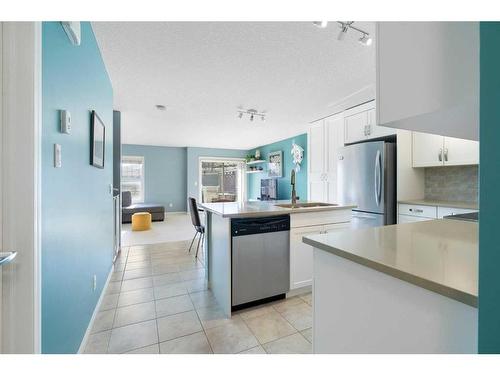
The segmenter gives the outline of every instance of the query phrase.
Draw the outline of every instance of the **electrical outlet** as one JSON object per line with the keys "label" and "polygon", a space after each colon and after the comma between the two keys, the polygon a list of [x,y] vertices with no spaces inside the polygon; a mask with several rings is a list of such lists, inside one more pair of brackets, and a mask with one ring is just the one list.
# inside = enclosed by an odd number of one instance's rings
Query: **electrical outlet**
{"label": "electrical outlet", "polygon": [[93,291],[96,291],[97,285],[97,277],[94,273],[93,278]]}

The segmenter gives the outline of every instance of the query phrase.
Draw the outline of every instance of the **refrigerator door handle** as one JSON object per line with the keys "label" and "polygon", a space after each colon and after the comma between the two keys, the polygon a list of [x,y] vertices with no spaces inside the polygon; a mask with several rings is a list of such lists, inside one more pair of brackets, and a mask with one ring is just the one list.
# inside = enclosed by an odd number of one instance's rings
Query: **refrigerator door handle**
{"label": "refrigerator door handle", "polygon": [[381,180],[382,175],[381,166],[381,154],[379,150],[378,150],[376,155],[375,166],[375,174],[374,172],[375,180],[375,198],[377,206],[381,205],[380,204],[381,196],[381,189],[382,185]]}

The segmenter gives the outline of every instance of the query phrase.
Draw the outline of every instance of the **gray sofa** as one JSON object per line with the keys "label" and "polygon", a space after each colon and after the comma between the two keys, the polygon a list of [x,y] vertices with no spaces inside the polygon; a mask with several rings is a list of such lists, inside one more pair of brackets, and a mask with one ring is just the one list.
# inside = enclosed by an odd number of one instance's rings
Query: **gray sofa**
{"label": "gray sofa", "polygon": [[139,212],[149,212],[152,217],[152,221],[164,221],[165,215],[165,207],[157,204],[145,204],[147,203],[132,204],[131,193],[128,191],[123,191],[122,194],[122,223],[131,223],[133,214]]}

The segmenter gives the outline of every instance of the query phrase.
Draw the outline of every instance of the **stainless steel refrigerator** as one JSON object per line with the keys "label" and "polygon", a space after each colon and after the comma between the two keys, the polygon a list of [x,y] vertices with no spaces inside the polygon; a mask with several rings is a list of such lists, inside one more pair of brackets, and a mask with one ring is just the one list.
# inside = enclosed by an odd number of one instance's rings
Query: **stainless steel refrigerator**
{"label": "stainless steel refrigerator", "polygon": [[337,164],[337,192],[339,202],[356,204],[357,208],[353,210],[352,223],[352,228],[369,227],[396,224],[396,144],[382,141],[375,141],[350,145],[339,149]]}

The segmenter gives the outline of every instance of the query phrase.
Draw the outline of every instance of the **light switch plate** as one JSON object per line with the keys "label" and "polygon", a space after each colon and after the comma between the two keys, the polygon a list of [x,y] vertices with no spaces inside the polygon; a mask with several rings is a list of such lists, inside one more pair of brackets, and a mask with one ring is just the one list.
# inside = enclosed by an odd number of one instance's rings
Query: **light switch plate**
{"label": "light switch plate", "polygon": [[65,110],[61,110],[60,113],[60,129],[61,133],[68,134],[72,133],[71,132],[71,115],[69,111]]}
{"label": "light switch plate", "polygon": [[59,144],[54,144],[54,167],[57,168],[61,168],[62,164],[62,154],[61,145]]}

